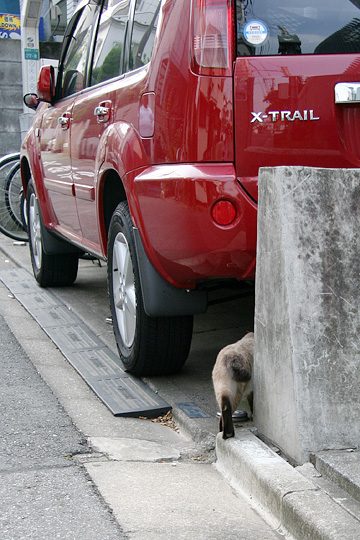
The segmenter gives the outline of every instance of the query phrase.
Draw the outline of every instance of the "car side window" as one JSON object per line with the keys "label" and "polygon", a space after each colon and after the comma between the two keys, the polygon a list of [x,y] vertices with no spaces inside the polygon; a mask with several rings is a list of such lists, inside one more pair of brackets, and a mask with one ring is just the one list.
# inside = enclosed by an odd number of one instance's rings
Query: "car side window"
{"label": "car side window", "polygon": [[130,69],[135,69],[148,63],[150,60],[154,44],[161,1],[159,0],[136,0],[135,12],[134,17],[131,40],[129,64]]}
{"label": "car side window", "polygon": [[94,85],[123,74],[123,60],[124,48],[129,19],[130,5],[130,0],[122,0],[112,5],[104,11],[101,17],[97,37],[92,69],[91,84]]}
{"label": "car side window", "polygon": [[84,8],[80,16],[76,27],[71,36],[69,45],[63,62],[61,68],[62,78],[60,88],[60,97],[67,97],[85,88],[86,84],[86,72],[88,53],[91,47],[91,40],[94,22],[99,6],[94,3],[89,3]]}

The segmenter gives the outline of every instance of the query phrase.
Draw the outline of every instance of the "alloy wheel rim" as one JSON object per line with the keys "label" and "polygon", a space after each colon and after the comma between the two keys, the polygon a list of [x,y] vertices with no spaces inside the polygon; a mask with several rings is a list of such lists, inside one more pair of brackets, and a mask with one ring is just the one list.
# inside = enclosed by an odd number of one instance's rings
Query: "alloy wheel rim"
{"label": "alloy wheel rim", "polygon": [[128,243],[123,233],[118,233],[115,239],[113,249],[112,278],[113,297],[116,317],[121,338],[126,347],[131,347],[135,339],[136,323],[136,303],[135,284],[133,267]]}
{"label": "alloy wheel rim", "polygon": [[41,227],[39,210],[38,203],[36,197],[33,192],[30,197],[29,206],[29,230],[34,262],[37,270],[41,269],[42,253],[42,248]]}

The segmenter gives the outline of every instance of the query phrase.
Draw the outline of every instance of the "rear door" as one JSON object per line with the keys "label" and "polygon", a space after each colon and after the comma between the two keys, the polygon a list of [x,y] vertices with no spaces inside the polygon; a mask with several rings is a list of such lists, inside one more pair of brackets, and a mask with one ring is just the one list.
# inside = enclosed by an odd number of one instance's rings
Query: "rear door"
{"label": "rear door", "polygon": [[237,3],[237,57],[235,65],[234,88],[236,168],[238,179],[253,198],[257,201],[257,181],[258,169],[262,166],[297,165],[327,167],[360,167],[360,0],[313,0],[309,5],[300,0],[241,0]]}
{"label": "rear door", "polygon": [[85,244],[94,252],[101,252],[98,218],[98,202],[96,198],[96,189],[99,169],[104,159],[104,152],[99,152],[100,141],[106,145],[109,139],[116,140],[118,145],[112,155],[113,162],[119,173],[121,161],[126,161],[128,165],[135,167],[138,162],[137,148],[133,148],[127,140],[131,131],[137,129],[141,119],[141,96],[145,89],[147,74],[146,69],[141,69],[149,62],[153,47],[160,0],[115,0],[104,7],[100,20],[87,90],[76,98],[72,114],[71,147],[72,171],[79,218]]}
{"label": "rear door", "polygon": [[109,7],[104,7],[96,37],[96,44],[92,60],[87,90],[77,97],[72,113],[71,144],[72,172],[79,219],[84,238],[90,250],[100,253],[100,243],[95,196],[96,173],[101,164],[96,162],[99,143],[102,136],[114,120],[115,105],[115,97],[119,87],[119,80],[123,75],[123,64],[126,40],[128,29],[131,4],[130,0],[121,0],[109,3]]}

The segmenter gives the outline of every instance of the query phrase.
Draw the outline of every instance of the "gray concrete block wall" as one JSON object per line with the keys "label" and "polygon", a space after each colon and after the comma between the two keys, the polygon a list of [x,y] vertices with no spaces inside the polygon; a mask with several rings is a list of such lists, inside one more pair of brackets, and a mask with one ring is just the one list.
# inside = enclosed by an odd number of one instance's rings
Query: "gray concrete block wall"
{"label": "gray concrete block wall", "polygon": [[256,345],[254,373],[255,423],[259,431],[278,446],[298,464],[307,461],[311,452],[327,449],[359,447],[360,443],[360,286],[360,170],[318,169],[295,167],[261,169],[259,180],[259,200],[255,326]]}
{"label": "gray concrete block wall", "polygon": [[0,110],[0,157],[9,153],[18,151],[20,147],[21,141],[19,115],[23,112],[22,95],[21,45],[20,40],[0,39],[0,101],[1,105]]}

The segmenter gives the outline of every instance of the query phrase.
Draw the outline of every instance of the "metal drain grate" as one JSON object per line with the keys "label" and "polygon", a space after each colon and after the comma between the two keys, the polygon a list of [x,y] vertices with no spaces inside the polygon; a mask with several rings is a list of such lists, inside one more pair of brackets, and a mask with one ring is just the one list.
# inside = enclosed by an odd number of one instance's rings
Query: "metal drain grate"
{"label": "metal drain grate", "polygon": [[139,379],[134,378],[123,370],[120,360],[96,335],[78,316],[68,309],[64,303],[48,290],[39,288],[31,274],[20,268],[15,268],[0,272],[0,279],[9,290],[39,324],[89,386],[110,410],[115,416],[139,416],[154,417],[168,412],[172,407]]}
{"label": "metal drain grate", "polygon": [[199,406],[192,402],[182,402],[180,403],[176,403],[177,407],[178,407],[190,418],[208,418],[211,416],[210,415],[203,411]]}

